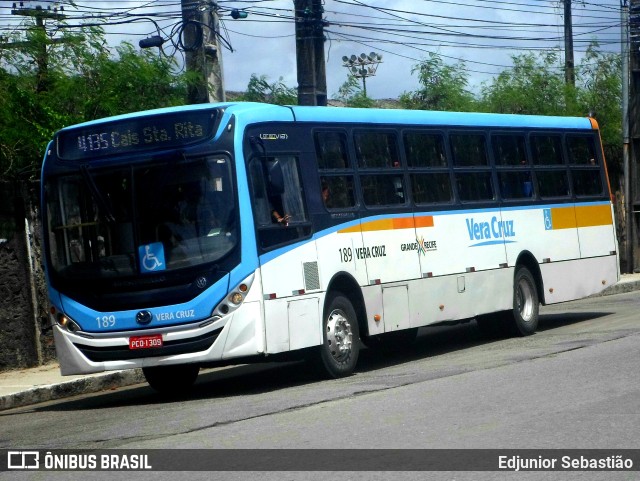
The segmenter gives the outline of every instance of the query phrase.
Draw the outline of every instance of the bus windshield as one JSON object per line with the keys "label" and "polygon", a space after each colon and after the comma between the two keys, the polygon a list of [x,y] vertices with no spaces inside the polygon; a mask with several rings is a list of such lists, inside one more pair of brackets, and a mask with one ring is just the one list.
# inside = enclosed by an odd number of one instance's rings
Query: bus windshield
{"label": "bus windshield", "polygon": [[49,178],[45,186],[46,203],[51,266],[58,274],[68,279],[143,276],[150,273],[170,271],[218,261],[232,250],[238,241],[231,164],[230,159],[220,154],[177,162],[169,162],[102,169],[80,168],[77,173]]}

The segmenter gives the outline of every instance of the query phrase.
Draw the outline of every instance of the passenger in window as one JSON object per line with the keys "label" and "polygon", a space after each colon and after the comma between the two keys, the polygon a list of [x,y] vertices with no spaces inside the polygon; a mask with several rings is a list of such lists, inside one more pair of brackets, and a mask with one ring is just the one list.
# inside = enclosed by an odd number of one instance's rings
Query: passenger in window
{"label": "passenger in window", "polygon": [[282,199],[280,195],[269,195],[269,201],[271,208],[271,214],[272,222],[280,224],[286,227],[291,219],[290,215],[286,213],[283,215],[279,212],[284,212],[283,203]]}
{"label": "passenger in window", "polygon": [[325,206],[325,207],[329,208],[331,207],[330,198],[330,189],[328,183],[323,181],[322,183],[321,190],[321,194],[323,202]]}
{"label": "passenger in window", "polygon": [[273,209],[271,213],[272,217],[274,220],[274,222],[278,223],[286,227],[289,223],[291,216],[287,214],[282,215],[275,209]]}

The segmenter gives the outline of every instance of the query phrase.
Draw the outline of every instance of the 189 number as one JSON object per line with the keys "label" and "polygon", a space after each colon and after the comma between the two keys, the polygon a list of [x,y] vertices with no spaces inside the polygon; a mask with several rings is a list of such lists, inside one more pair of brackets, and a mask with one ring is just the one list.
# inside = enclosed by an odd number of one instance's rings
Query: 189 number
{"label": "189 number", "polygon": [[116,322],[116,319],[114,315],[111,315],[107,316],[97,317],[96,319],[99,328],[107,328],[115,326]]}
{"label": "189 number", "polygon": [[352,261],[353,259],[353,255],[352,248],[346,248],[342,249],[343,248],[339,249],[340,261],[344,263],[347,263]]}

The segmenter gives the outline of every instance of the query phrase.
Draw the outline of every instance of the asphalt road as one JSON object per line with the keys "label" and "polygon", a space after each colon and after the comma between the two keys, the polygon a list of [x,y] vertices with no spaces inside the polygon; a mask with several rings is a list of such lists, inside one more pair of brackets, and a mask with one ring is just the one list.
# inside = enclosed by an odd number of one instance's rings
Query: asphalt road
{"label": "asphalt road", "polygon": [[[542,308],[539,333],[529,337],[494,340],[483,339],[474,323],[423,330],[416,344],[406,351],[391,353],[363,351],[356,375],[340,380],[320,381],[302,364],[244,366],[202,374],[190,395],[177,399],[161,399],[144,384],[107,392],[0,412],[0,448],[77,449],[123,448],[453,448],[542,449],[639,448],[640,419],[640,294],[633,292]],[[346,473],[348,479],[640,479],[640,473],[607,473],[434,473]],[[114,473],[58,473],[63,479],[170,479],[170,473],[114,474]],[[261,473],[260,479],[326,479],[327,473]],[[204,473],[189,473],[181,479],[255,479],[251,473],[228,473],[214,478]],[[327,471],[339,470],[339,459],[327,458]]]}

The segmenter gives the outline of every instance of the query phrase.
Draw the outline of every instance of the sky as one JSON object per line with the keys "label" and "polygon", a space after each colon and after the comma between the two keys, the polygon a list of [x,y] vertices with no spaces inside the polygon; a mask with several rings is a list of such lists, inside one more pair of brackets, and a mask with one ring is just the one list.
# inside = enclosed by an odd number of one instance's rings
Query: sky
{"label": "sky", "polygon": [[[401,93],[419,89],[418,76],[411,71],[432,52],[438,53],[446,63],[464,62],[469,73],[471,89],[477,91],[480,85],[512,66],[511,56],[554,49],[559,53],[558,69],[562,69],[564,61],[564,4],[557,0],[324,0],[326,70],[329,98],[335,98],[339,88],[347,79],[347,69],[343,64],[342,57],[374,52],[383,56],[375,75],[366,79],[368,97],[378,99],[397,98]],[[244,91],[251,75],[265,75],[270,83],[281,79],[288,87],[296,87],[295,38],[292,0],[217,0],[223,43],[231,47],[222,51],[225,90]],[[110,45],[128,41],[137,46],[140,39],[159,34],[164,38],[179,39],[175,32],[181,21],[181,0],[111,1],[52,1],[23,1],[23,8],[50,8],[64,14],[67,26],[103,22]],[[620,0],[573,0],[572,16],[575,63],[579,63],[590,41],[597,40],[603,50],[621,53]],[[0,2],[0,36],[9,37],[21,33],[25,17],[12,14],[13,0]],[[182,66],[182,54],[167,40],[163,50],[166,55],[175,55]],[[59,34],[59,22],[48,18],[45,25],[52,38]],[[232,19],[231,12],[234,8],[247,12],[247,19]],[[203,7],[214,2],[201,2]],[[21,9],[19,0],[15,9]]]}

